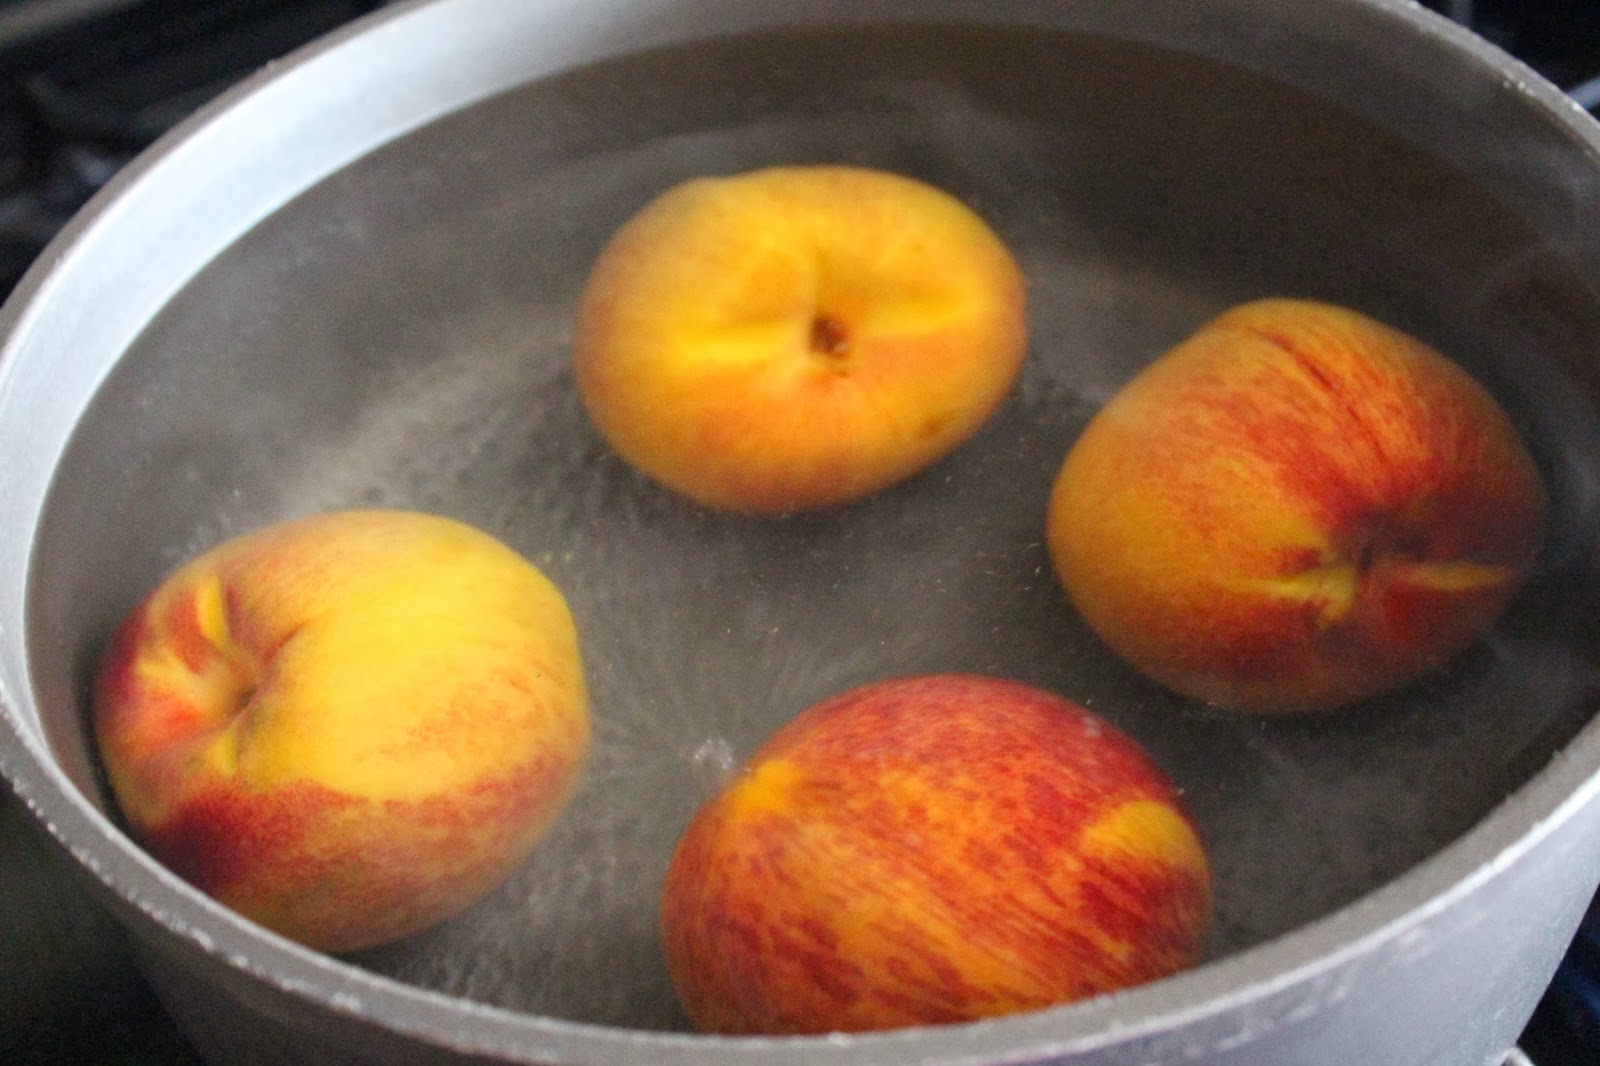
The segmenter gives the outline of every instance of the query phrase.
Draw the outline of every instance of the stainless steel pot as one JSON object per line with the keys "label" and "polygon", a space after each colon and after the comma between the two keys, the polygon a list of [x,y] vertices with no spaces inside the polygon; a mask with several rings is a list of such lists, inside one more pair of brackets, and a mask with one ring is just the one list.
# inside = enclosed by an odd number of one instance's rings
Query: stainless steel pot
{"label": "stainless steel pot", "polygon": [[[1493,1062],[1514,1041],[1600,880],[1595,527],[1600,508],[1600,127],[1531,72],[1453,25],[1398,0],[1255,0],[810,2],[437,0],[393,8],[262,73],[141,158],[61,236],[4,310],[0,401],[0,770],[135,938],[146,973],[204,1052],[220,1063],[679,1063],[1472,1064]],[[127,841],[108,803],[85,729],[84,686],[107,630],[166,569],[222,537],[289,515],[362,503],[447,511],[501,535],[546,567],[574,602],[593,686],[598,740],[584,787],[553,836],[501,891],[456,921],[401,945],[335,961],[269,935],[195,893]],[[1219,911],[1207,962],[1187,974],[1091,1002],[979,1024],[854,1037],[777,1040],[713,1039],[684,1034],[659,959],[654,898],[672,841],[715,774],[805,704],[855,681],[930,669],[982,670],[1037,682],[1084,701],[1140,739],[1183,787],[1215,861]],[[1559,515],[1538,582],[1490,640],[1431,683],[1334,717],[1280,723],[1213,715],[1147,684],[1100,650],[1050,581],[1038,531],[1050,474],[1095,406],[1146,361],[1227,303],[1274,292],[1347,302],[1430,339],[1477,372],[1513,413],[1542,463]],[[589,261],[615,224],[670,181],[698,173],[807,160],[848,160],[919,175],[964,197],[995,223],[1030,275],[1035,345],[1016,396],[977,440],[933,471],[860,506],[801,520],[760,524],[703,513],[637,479],[610,455],[581,417],[565,362],[568,312]]]}

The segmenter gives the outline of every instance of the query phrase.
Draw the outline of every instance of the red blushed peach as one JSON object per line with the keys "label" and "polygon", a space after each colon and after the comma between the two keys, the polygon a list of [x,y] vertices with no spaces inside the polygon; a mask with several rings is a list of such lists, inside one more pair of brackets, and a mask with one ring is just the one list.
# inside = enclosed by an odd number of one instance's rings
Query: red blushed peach
{"label": "red blushed peach", "polygon": [[691,181],[665,192],[624,225],[600,255],[586,284],[576,321],[574,356],[578,387],[593,423],[621,456],[657,481],[713,507],[765,515],[801,511],[853,500],[895,483],[940,459],[974,434],[1006,396],[1021,363],[1027,343],[1023,277],[1001,240],[975,213],[946,193],[906,177],[854,167],[796,165]]}
{"label": "red blushed peach", "polygon": [[1112,649],[1144,673],[1181,693],[1216,706],[1266,714],[1330,709],[1397,688],[1438,668],[1486,633],[1527,578],[1540,547],[1548,505],[1538,472],[1510,420],[1486,390],[1457,365],[1422,342],[1362,315],[1326,304],[1280,299],[1245,304],[1219,317],[1142,371],[1093,418],[1062,464],[1049,506],[1048,543],[1062,583],[1080,613]]}
{"label": "red blushed peach", "polygon": [[586,748],[589,723],[576,632],[562,596],[537,570],[496,540],[452,520],[401,511],[332,513],[275,526],[212,548],[171,575],[128,618],[113,637],[98,674],[93,710],[97,744],[116,798],[132,834],[158,859],[214,898],[287,937],[326,951],[349,951],[404,937],[461,910],[498,884],[546,831],[573,788]]}
{"label": "red blushed peach", "polygon": [[1066,699],[1022,684],[976,676],[934,675],[870,684],[822,702],[781,728],[691,821],[671,860],[664,888],[662,919],[667,964],[685,1008],[698,1027],[711,1032],[788,1034],[867,1030],[968,1020],[1045,1007],[1163,977],[1196,962],[1211,905],[1207,860],[1170,784],[1130,739]]}

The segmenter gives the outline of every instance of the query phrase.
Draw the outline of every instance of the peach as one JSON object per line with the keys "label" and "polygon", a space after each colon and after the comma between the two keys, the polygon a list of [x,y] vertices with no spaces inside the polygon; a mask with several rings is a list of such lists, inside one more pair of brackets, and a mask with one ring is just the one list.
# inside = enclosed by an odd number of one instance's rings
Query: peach
{"label": "peach", "polygon": [[662,926],[669,971],[689,1016],[702,1031],[745,1034],[793,1034],[868,1030],[962,1021],[1045,1007],[1160,978],[1196,962],[1211,908],[1208,861],[1171,785],[1132,740],[1062,697],[1019,683],[981,676],[931,675],[873,683],[825,700],[782,727],[690,822],[671,860],[663,893]]}
{"label": "peach", "polygon": [[1221,315],[1143,370],[1097,413],[1066,456],[1048,507],[1048,545],[1062,584],[1083,617],[1108,646],[1140,671],[1180,693],[1218,707],[1260,713],[1295,713],[1331,709],[1393,690],[1436,670],[1485,634],[1516,594],[1536,560],[1549,507],[1539,473],[1511,421],[1490,394],[1462,368],[1417,339],[1350,310],[1316,302],[1275,299],[1244,304]]}
{"label": "peach", "polygon": [[490,536],[446,518],[396,511],[351,511],[299,519],[245,535],[199,555],[163,581],[116,630],[98,674],[92,715],[99,752],[130,833],[156,858],[212,897],[278,933],[324,951],[343,953],[404,937],[463,909],[501,882],[550,826],[575,784],[589,738],[585,689],[575,628],[562,595],[538,570]]}
{"label": "peach", "polygon": [[708,506],[755,514],[783,514],[844,503],[891,485],[937,461],[972,436],[1005,398],[1026,352],[1027,335],[1023,278],[1003,242],[972,210],[940,190],[899,175],[846,166],[790,166],[685,182],[652,201],[618,231],[594,263],[577,312],[574,347],[576,378],[587,412],[617,453],[648,476]]}

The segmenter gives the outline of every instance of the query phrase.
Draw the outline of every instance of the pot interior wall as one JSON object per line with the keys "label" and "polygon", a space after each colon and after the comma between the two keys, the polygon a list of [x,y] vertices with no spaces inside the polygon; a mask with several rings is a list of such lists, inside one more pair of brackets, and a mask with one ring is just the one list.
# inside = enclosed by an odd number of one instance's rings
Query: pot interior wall
{"label": "pot interior wall", "polygon": [[[354,962],[428,988],[541,1014],[644,1029],[682,1026],[658,953],[656,895],[673,840],[721,774],[800,708],[853,683],[909,672],[963,670],[1015,676],[1077,698],[1139,739],[1182,787],[1214,860],[1218,903],[1211,958],[1257,944],[1360,898],[1453,841],[1548,760],[1589,719],[1599,677],[1587,593],[1596,459],[1591,344],[1600,334],[1600,298],[1530,227],[1440,157],[1310,95],[1233,67],[1136,44],[1055,32],[890,26],[725,40],[614,61],[528,86],[438,122],[369,156],[285,206],[193,279],[128,352],[78,427],[37,536],[29,638],[40,709],[57,756],[85,792],[106,804],[87,735],[84,690],[107,631],[167,570],[220,539],[287,516],[349,506],[398,506],[450,513],[502,537],[542,566],[569,596],[583,635],[597,734],[583,788],[551,837],[500,891],[455,922]],[[1430,683],[1336,716],[1272,722],[1210,713],[1145,682],[1102,650],[1063,600],[1042,547],[1043,504],[1056,467],[1088,417],[1134,371],[1231,302],[1277,293],[1348,303],[1429,339],[1477,372],[1513,412],[1549,476],[1559,520],[1543,579],[1489,640]],[[1034,346],[1016,394],[974,442],[931,471],[860,505],[805,518],[760,523],[701,511],[639,479],[610,454],[581,415],[567,363],[571,311],[589,263],[611,230],[653,194],[688,176],[805,160],[857,162],[922,177],[968,200],[1009,242],[1029,276]]]}

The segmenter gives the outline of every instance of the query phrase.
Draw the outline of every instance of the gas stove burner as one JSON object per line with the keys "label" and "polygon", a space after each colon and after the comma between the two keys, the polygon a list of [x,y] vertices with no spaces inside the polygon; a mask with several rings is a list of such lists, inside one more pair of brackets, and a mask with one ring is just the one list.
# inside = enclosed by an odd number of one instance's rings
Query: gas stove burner
{"label": "gas stove burner", "polygon": [[384,4],[383,0],[12,0],[0,4],[0,285],[8,292],[48,241],[87,200],[131,158],[195,109],[270,61]]}

